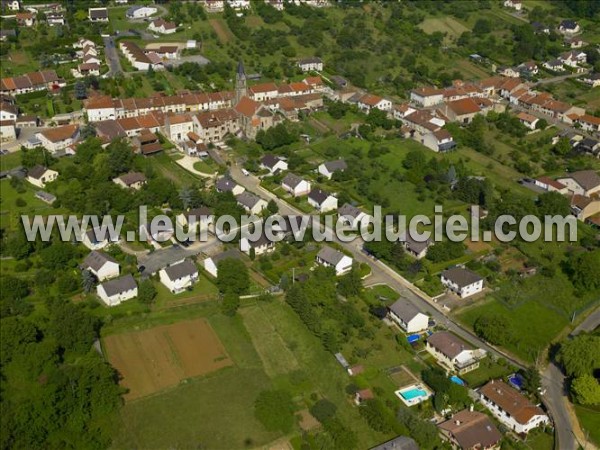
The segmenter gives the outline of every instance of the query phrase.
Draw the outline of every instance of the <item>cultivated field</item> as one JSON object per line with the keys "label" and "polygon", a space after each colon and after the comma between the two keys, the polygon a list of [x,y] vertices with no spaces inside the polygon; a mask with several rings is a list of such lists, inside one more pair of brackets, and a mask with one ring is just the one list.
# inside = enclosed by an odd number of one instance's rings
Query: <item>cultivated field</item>
{"label": "cultivated field", "polygon": [[464,32],[469,30],[466,26],[455,19],[451,17],[432,17],[424,20],[419,26],[425,33],[431,34],[435,32],[439,32],[446,33],[450,36],[457,38]]}
{"label": "cultivated field", "polygon": [[183,379],[207,374],[232,364],[223,346],[211,327],[205,319],[197,319],[192,321],[181,322],[170,325],[160,326],[146,330],[108,336],[104,341],[104,347],[111,363],[123,377],[122,384],[130,390],[125,396],[126,401],[146,396],[166,388],[176,385]]}

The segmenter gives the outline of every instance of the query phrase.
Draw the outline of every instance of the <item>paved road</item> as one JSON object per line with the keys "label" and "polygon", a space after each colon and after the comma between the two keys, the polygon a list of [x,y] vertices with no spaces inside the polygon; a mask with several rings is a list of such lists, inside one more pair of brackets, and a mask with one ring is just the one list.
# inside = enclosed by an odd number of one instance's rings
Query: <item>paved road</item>
{"label": "paved road", "polygon": [[109,72],[105,75],[108,77],[113,77],[120,73],[122,74],[123,72],[119,58],[118,51],[115,45],[113,37],[103,37],[106,61],[109,68]]}
{"label": "paved road", "polygon": [[588,73],[588,69],[585,69],[585,71],[581,73],[571,73],[544,79],[542,79],[531,85],[534,87],[540,85],[560,82],[571,78],[577,78],[582,76]]}
{"label": "paved road", "polygon": [[[550,362],[547,368],[543,373],[542,378],[542,383],[546,391],[545,398],[546,404],[551,412],[552,418],[554,422],[556,438],[556,448],[562,450],[575,450],[581,447],[579,440],[575,433],[576,428],[580,437],[582,434],[579,429],[577,421],[568,398],[568,394],[566,386],[566,378],[562,371],[554,362]],[[591,331],[600,325],[600,306],[582,322],[571,334],[572,337],[583,331]],[[591,448],[589,444],[584,448]]]}

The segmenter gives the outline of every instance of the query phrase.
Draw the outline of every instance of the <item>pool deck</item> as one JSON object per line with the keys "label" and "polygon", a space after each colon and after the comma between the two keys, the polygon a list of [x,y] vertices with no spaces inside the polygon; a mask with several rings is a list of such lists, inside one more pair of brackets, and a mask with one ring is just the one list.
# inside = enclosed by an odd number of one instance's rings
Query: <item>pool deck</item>
{"label": "pool deck", "polygon": [[[395,392],[395,394],[406,406],[410,407],[419,404],[433,396],[433,392],[423,383],[415,383],[403,387]],[[414,389],[424,390],[427,394],[426,396],[422,396],[416,397],[412,399],[406,399],[401,394]]]}

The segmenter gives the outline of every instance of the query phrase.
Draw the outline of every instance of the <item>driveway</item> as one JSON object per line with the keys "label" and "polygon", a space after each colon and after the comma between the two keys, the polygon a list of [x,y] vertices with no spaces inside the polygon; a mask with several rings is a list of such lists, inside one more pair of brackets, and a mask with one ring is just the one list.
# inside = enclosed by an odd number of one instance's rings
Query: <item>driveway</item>
{"label": "driveway", "polygon": [[182,158],[176,160],[176,163],[183,167],[185,169],[192,173],[205,178],[212,178],[216,176],[218,172],[210,173],[206,173],[198,171],[194,168],[194,164],[200,160],[196,158],[186,155]]}
{"label": "driveway", "polygon": [[201,253],[209,250],[220,243],[214,236],[210,236],[206,242],[196,242],[186,248],[180,245],[175,245],[143,255],[138,258],[138,267],[145,266],[142,274],[148,276],[157,272],[167,266],[182,260],[186,258],[193,257]]}
{"label": "driveway", "polygon": [[103,37],[106,61],[109,68],[109,72],[105,75],[108,77],[113,77],[120,73],[122,74],[123,72],[119,58],[118,51],[115,45],[114,38],[112,37]]}

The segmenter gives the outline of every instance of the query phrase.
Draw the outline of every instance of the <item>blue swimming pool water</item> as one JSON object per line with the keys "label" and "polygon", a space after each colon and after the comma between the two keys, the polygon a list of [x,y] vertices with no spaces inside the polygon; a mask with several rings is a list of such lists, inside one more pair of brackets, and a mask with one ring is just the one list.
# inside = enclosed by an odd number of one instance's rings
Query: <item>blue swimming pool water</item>
{"label": "blue swimming pool water", "polygon": [[509,377],[509,382],[514,386],[520,389],[523,385],[523,381],[521,376],[518,374],[512,375],[514,376]]}
{"label": "blue swimming pool water", "polygon": [[460,378],[454,375],[450,377],[450,380],[454,383],[461,386],[465,386],[465,382]]}
{"label": "blue swimming pool water", "polygon": [[406,400],[412,400],[419,397],[427,397],[427,393],[424,389],[414,388],[407,391],[401,392],[401,396]]}

